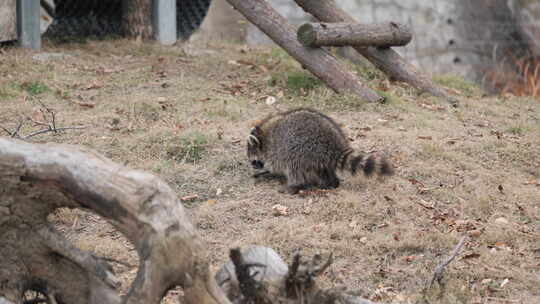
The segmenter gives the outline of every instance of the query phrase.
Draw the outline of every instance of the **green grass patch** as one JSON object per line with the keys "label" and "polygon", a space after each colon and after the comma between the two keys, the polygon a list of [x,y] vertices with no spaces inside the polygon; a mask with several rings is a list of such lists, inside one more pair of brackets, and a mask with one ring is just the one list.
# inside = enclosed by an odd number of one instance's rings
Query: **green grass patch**
{"label": "green grass patch", "polygon": [[440,76],[435,76],[433,79],[436,83],[447,87],[455,89],[459,91],[463,94],[470,97],[471,96],[480,94],[481,89],[477,85],[462,78],[454,75],[442,75]]}
{"label": "green grass patch", "polygon": [[514,135],[523,135],[525,133],[525,129],[521,126],[511,126],[513,127],[509,127],[506,131],[508,133],[510,133]]}
{"label": "green grass patch", "polygon": [[21,84],[21,88],[29,94],[32,95],[37,95],[50,91],[50,88],[44,84],[38,81],[31,81],[29,82],[25,82]]}
{"label": "green grass patch", "polygon": [[269,86],[280,86],[285,88],[292,93],[298,94],[307,92],[321,86],[323,84],[320,80],[308,73],[303,71],[292,71],[281,74],[274,74],[271,78],[269,82]]}
{"label": "green grass patch", "polygon": [[190,163],[194,163],[202,159],[204,153],[208,144],[208,140],[206,136],[201,133],[197,132],[193,132],[171,139],[166,146],[166,158],[172,160],[182,161]]}

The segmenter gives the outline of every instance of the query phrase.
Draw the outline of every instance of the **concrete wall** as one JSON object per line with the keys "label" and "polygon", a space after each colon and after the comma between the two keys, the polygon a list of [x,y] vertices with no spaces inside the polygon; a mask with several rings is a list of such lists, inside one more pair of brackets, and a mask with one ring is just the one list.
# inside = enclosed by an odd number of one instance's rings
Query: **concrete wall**
{"label": "concrete wall", "polygon": [[[481,81],[484,74],[504,57],[523,46],[519,33],[525,33],[528,40],[540,45],[540,4],[536,4],[537,1],[519,0],[335,0],[339,6],[362,23],[373,23],[389,21],[403,22],[410,26],[414,34],[412,42],[408,46],[394,48],[409,61],[429,74],[456,74],[472,80]],[[254,26],[238,21],[243,18],[230,8],[225,0],[213,0],[211,12],[203,27],[206,33],[220,33],[214,37],[221,39],[229,39],[228,32],[235,33],[233,40],[243,40],[250,44],[268,44],[272,42]],[[298,25],[311,19],[291,0],[266,0],[293,24]],[[242,31],[230,30],[239,25]],[[528,27],[518,28],[518,24],[524,24]],[[233,18],[234,22],[225,22],[229,18]],[[533,14],[538,9],[538,14]]]}
{"label": "concrete wall", "polygon": [[[431,1],[407,0],[336,0],[337,4],[361,23],[376,23],[390,21],[401,22],[409,25],[413,32],[413,41],[405,47],[393,48],[413,64],[430,73],[438,74],[451,73],[465,76],[472,72],[469,68],[454,63],[458,54],[450,50],[451,44],[455,43],[457,29],[453,25],[448,23],[448,18],[455,19],[457,13],[456,0],[435,0]],[[271,0],[272,5],[292,23],[297,25],[311,19],[291,0]],[[252,26],[248,29],[247,42],[255,44],[264,43],[269,43],[268,38],[256,28]]]}
{"label": "concrete wall", "polygon": [[0,0],[0,41],[13,40],[17,38],[16,29],[16,0]]}

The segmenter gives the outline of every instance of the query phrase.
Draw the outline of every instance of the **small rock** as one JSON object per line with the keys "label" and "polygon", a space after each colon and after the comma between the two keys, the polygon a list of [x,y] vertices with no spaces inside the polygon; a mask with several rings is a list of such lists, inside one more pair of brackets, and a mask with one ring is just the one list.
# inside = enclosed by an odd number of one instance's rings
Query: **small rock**
{"label": "small rock", "polygon": [[491,283],[492,281],[492,279],[486,278],[488,279],[483,279],[481,282],[482,285],[487,285]]}
{"label": "small rock", "polygon": [[268,96],[265,101],[267,105],[271,106],[271,105],[275,104],[276,100],[276,98],[272,96]]}

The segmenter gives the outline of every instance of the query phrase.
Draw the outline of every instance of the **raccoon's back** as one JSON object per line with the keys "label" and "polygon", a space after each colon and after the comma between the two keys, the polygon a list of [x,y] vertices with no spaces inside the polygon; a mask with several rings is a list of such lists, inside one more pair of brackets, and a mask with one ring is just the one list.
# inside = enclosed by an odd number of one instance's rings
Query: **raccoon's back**
{"label": "raccoon's back", "polygon": [[319,112],[308,109],[298,109],[281,116],[279,120],[275,121],[270,129],[269,139],[270,137],[269,148],[272,152],[274,158],[284,162],[293,162],[300,166],[324,166],[329,165],[334,167],[343,152],[348,149],[348,142],[340,127],[329,117]]}

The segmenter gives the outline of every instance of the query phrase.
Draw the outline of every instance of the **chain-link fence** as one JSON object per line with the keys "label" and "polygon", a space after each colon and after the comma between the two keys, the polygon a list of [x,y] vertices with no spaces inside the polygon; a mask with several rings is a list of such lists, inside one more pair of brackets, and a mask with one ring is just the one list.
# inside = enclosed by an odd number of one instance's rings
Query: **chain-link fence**
{"label": "chain-link fence", "polygon": [[[109,35],[121,35],[122,0],[55,0],[54,2],[41,0],[41,4],[48,14],[54,18],[54,21],[48,29],[45,36],[61,39],[68,39],[72,37],[85,37],[89,36],[102,37]],[[187,39],[199,28],[205,17],[212,0],[177,0],[177,31],[178,39]]]}

